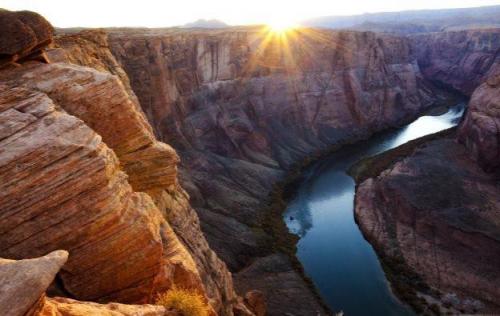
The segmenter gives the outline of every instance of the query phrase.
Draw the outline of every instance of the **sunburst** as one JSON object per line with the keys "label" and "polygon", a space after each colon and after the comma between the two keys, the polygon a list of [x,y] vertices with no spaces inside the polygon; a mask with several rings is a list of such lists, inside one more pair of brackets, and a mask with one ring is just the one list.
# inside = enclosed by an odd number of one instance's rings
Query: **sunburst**
{"label": "sunburst", "polygon": [[286,18],[276,18],[268,22],[267,25],[270,31],[274,33],[281,34],[285,33],[297,27],[297,24],[291,20]]}

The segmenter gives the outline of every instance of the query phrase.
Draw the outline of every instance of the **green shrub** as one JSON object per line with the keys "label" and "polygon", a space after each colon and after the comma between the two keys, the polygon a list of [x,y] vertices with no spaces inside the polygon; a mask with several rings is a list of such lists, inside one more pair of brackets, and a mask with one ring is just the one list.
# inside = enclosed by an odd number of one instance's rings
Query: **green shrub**
{"label": "green shrub", "polygon": [[209,308],[205,302],[203,296],[193,290],[188,289],[184,289],[173,287],[173,288],[164,293],[158,295],[156,300],[156,304],[165,306],[168,310],[169,309],[175,310],[179,312],[184,316],[209,316]]}

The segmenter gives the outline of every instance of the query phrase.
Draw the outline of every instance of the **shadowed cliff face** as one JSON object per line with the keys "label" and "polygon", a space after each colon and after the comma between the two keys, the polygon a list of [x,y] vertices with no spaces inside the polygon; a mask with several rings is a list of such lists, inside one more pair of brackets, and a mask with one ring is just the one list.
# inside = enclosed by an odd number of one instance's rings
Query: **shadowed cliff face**
{"label": "shadowed cliff face", "polygon": [[113,52],[128,74],[133,88],[159,137],[176,148],[182,159],[183,181],[202,220],[202,226],[211,244],[232,269],[240,269],[252,257],[259,254],[259,244],[265,241],[266,235],[251,228],[261,226],[262,215],[258,211],[274,183],[295,163],[334,144],[367,136],[375,131],[400,124],[435,104],[442,96],[422,79],[414,58],[410,53],[409,40],[367,33],[300,30],[289,34],[285,37],[258,30],[198,33],[124,32],[111,33],[110,41]]}
{"label": "shadowed cliff face", "polygon": [[[192,203],[200,217],[202,227],[211,246],[233,271],[238,271],[252,262],[251,266],[236,277],[238,289],[247,290],[248,280],[265,290],[273,291],[264,275],[251,272],[264,269],[283,272],[272,281],[278,285],[295,273],[287,259],[281,256],[271,256],[271,236],[263,229],[266,214],[263,210],[268,201],[267,197],[276,182],[284,178],[285,172],[304,159],[339,144],[366,137],[377,131],[400,124],[451,97],[425,80],[420,72],[408,39],[370,33],[321,31],[303,29],[281,36],[259,29],[237,29],[228,31],[193,32],[137,30],[110,31],[109,40],[112,51],[129,76],[131,85],[158,137],[173,146],[181,158],[181,182],[190,194]],[[291,303],[283,294],[283,302],[270,303],[270,313],[306,309],[313,314],[322,309],[313,298],[305,295]],[[289,288],[306,294],[308,288],[297,277],[298,282]]]}
{"label": "shadowed cliff face", "polygon": [[[498,312],[500,272],[498,268],[500,264],[500,229],[499,214],[500,206],[498,181],[493,174],[487,174],[469,157],[466,148],[449,138],[433,141],[416,150],[413,154],[382,173],[379,177],[367,180],[359,185],[356,194],[356,217],[366,237],[386,260],[400,261],[413,270],[425,283],[440,292],[442,301],[449,304],[457,311],[472,312]],[[418,281],[409,277],[404,287],[419,290],[427,294],[433,294],[414,281]]]}
{"label": "shadowed cliff face", "polygon": [[[499,142],[500,88],[497,61],[486,73],[493,72],[472,94],[467,112],[456,136],[439,137],[420,146],[399,162],[386,164],[387,169],[378,176],[367,180],[360,184],[356,193],[356,217],[365,236],[371,242],[394,272],[396,261],[399,266],[410,268],[418,278],[395,278],[406,285],[396,284],[396,288],[403,296],[416,291],[432,296],[456,313],[497,313],[500,309],[498,298],[500,294],[498,287],[500,280],[500,193],[498,168],[499,156]],[[457,85],[466,84],[469,76],[453,78]],[[372,158],[377,163],[384,164],[384,156]],[[422,283],[439,292],[440,296],[426,287]],[[453,72],[464,72],[455,68]],[[407,293],[400,292],[403,287]]]}
{"label": "shadowed cliff face", "polygon": [[425,77],[432,81],[444,86],[454,89],[467,96],[471,96],[474,90],[487,78],[500,70],[500,56],[498,52],[500,45],[500,29],[485,29],[481,30],[474,30],[425,34],[411,37],[412,46],[417,56],[420,68]]}
{"label": "shadowed cliff face", "polygon": [[468,149],[473,157],[485,170],[490,172],[497,171],[500,164],[500,67],[497,67],[497,74],[492,76],[475,91],[469,105],[469,110],[459,131],[459,139]]}

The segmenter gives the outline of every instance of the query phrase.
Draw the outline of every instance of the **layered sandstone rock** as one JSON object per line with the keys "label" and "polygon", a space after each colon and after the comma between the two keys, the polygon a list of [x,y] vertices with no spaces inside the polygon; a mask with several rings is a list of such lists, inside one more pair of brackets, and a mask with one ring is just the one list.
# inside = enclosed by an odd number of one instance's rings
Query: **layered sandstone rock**
{"label": "layered sandstone rock", "polygon": [[5,64],[20,61],[24,59],[32,59],[40,57],[42,49],[52,42],[54,30],[50,23],[40,15],[34,12],[26,11],[11,12],[0,8],[0,25],[2,25],[2,36],[0,36],[0,67],[4,66]]}
{"label": "layered sandstone rock", "polygon": [[53,298],[46,298],[43,302],[43,306],[36,316],[86,316],[90,315],[95,316],[181,316],[179,312],[167,310],[164,306],[142,304],[144,305],[129,305],[116,303],[100,304],[92,302],[84,302],[66,298],[58,297]]}
{"label": "layered sandstone rock", "polygon": [[472,30],[449,32],[441,32],[425,34],[411,37],[412,47],[415,51],[418,58],[418,62],[424,76],[429,80],[437,82],[443,85],[454,89],[468,96],[487,78],[496,72],[500,71],[500,56],[497,51],[500,46],[500,29],[481,29],[479,30]]}
{"label": "layered sandstone rock", "polygon": [[[1,74],[6,85],[2,86],[0,98],[2,123],[1,128],[0,176],[2,189],[0,194],[1,216],[1,256],[9,258],[22,258],[42,255],[55,249],[66,249],[72,255],[61,271],[57,288],[64,293],[81,299],[126,302],[150,300],[157,291],[168,289],[172,284],[181,282],[189,287],[202,289],[197,269],[191,257],[147,194],[134,192],[127,180],[127,176],[119,167],[118,158],[92,129],[79,119],[60,110],[61,105],[77,107],[79,98],[89,89],[75,79],[71,88],[71,74],[79,73],[76,67],[35,64]],[[48,74],[36,78],[46,86],[34,88],[16,86],[20,76],[26,76],[24,83],[29,83],[30,73],[52,71],[61,75],[51,79],[62,81],[57,84],[49,79]],[[85,82],[105,83],[105,77],[94,78],[88,69],[81,69],[80,74],[86,78]],[[63,88],[58,97],[51,95],[51,84]],[[104,111],[108,103],[93,103]],[[95,95],[102,97],[105,93],[94,90]],[[74,95],[63,89],[74,89]],[[85,107],[85,103],[80,103],[80,110]],[[46,94],[38,90],[45,88]]]}
{"label": "layered sandstone rock", "polygon": [[500,67],[498,74],[492,76],[474,92],[470,101],[465,119],[459,131],[459,139],[469,150],[472,156],[477,160],[480,165],[488,171],[492,171],[496,169],[500,166]]}
{"label": "layered sandstone rock", "polygon": [[67,260],[68,254],[66,251],[58,250],[39,258],[19,260],[19,261],[0,258],[0,310],[4,315],[15,316],[33,315],[38,313],[43,302],[45,291],[54,279],[57,273]]}
{"label": "layered sandstone rock", "polygon": [[[120,78],[121,84],[116,77],[99,73],[112,81],[113,89],[118,92],[104,97],[113,97],[107,103],[118,104],[110,107],[107,122],[95,123],[102,120],[103,111],[96,108],[92,113],[77,113],[70,109],[65,109],[82,118],[92,126],[116,152],[129,177],[130,182],[136,190],[145,191],[152,197],[156,204],[172,225],[175,232],[193,256],[207,293],[213,305],[225,309],[224,313],[231,313],[231,306],[235,298],[231,277],[225,266],[209,247],[200,229],[198,217],[189,204],[188,196],[177,182],[177,168],[178,157],[171,147],[156,141],[138,103],[134,93],[129,87],[128,78],[116,61],[108,48],[107,35],[101,31],[87,31],[79,34],[59,36],[56,40],[57,49],[48,52],[53,61],[67,62],[87,66],[116,75]],[[94,103],[100,96],[86,95],[80,98],[89,104]],[[134,131],[129,125],[130,122],[138,124]],[[117,148],[115,144],[121,144],[130,148]],[[128,133],[115,133],[119,130],[128,130]],[[124,94],[122,87],[126,90],[128,95]],[[58,77],[55,72],[52,77]],[[124,125],[118,126],[121,121]]]}
{"label": "layered sandstone rock", "polygon": [[90,67],[102,72],[108,72],[119,77],[119,78],[129,93],[130,98],[134,99],[134,103],[137,102],[136,96],[131,89],[129,80],[127,75],[118,63],[110,50],[107,33],[103,30],[86,30],[81,32],[59,35],[54,38],[54,48],[46,50],[47,56],[51,62],[55,62],[70,63],[83,66]]}

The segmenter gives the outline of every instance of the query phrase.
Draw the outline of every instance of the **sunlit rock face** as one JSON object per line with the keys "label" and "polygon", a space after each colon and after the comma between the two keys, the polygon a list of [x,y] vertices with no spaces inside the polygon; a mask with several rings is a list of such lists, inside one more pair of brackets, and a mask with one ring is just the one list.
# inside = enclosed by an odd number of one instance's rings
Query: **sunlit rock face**
{"label": "sunlit rock face", "polygon": [[60,281],[56,286],[61,293],[82,299],[107,301],[142,302],[152,300],[155,292],[168,289],[175,282],[183,282],[189,287],[203,289],[200,277],[190,254],[174,233],[150,197],[144,193],[135,192],[119,166],[119,157],[104,143],[102,138],[81,120],[60,109],[85,108],[86,93],[95,96],[93,104],[104,108],[116,98],[104,98],[125,92],[111,76],[88,69],[64,65],[33,64],[0,73],[3,83],[0,99],[2,107],[2,151],[0,155],[1,192],[0,196],[2,257],[19,259],[42,255],[56,249],[65,249],[72,255],[60,273]]}
{"label": "sunlit rock face", "polygon": [[474,90],[487,78],[500,70],[500,57],[497,50],[500,46],[500,29],[482,29],[480,30],[473,30],[450,32],[441,32],[418,35],[411,37],[412,47],[415,50],[420,68],[423,74],[427,79],[456,90],[467,96],[471,96]]}
{"label": "sunlit rock face", "polygon": [[90,315],[97,316],[178,316],[176,311],[167,311],[165,307],[152,305],[129,305],[116,303],[102,304],[91,302],[81,301],[60,297],[46,297],[45,292],[60,270],[68,259],[68,251],[58,250],[41,257],[19,260],[12,260],[0,258],[0,294],[0,308],[8,316],[86,316]]}

